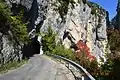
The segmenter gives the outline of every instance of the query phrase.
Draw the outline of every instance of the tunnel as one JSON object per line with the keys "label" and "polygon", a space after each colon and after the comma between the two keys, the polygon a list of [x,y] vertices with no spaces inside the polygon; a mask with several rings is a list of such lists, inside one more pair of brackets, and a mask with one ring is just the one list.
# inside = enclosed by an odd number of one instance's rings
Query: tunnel
{"label": "tunnel", "polygon": [[31,39],[31,40],[28,44],[24,44],[23,51],[22,49],[23,58],[29,58],[33,56],[35,54],[40,54],[40,46],[41,46],[38,40],[37,41],[38,37],[39,36],[35,36],[35,38]]}

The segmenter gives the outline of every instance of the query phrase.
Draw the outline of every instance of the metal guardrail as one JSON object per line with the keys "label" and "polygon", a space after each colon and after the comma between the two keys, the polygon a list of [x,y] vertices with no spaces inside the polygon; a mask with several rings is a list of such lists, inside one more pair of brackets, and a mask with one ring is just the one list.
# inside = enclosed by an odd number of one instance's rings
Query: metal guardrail
{"label": "metal guardrail", "polygon": [[95,80],[95,78],[94,78],[90,75],[91,74],[87,72],[85,68],[84,68],[80,65],[75,62],[63,57],[56,55],[50,54],[46,54],[49,56],[59,59],[61,59],[67,62],[68,63],[69,63],[75,67],[80,70],[84,73],[86,74],[82,76],[82,80]]}

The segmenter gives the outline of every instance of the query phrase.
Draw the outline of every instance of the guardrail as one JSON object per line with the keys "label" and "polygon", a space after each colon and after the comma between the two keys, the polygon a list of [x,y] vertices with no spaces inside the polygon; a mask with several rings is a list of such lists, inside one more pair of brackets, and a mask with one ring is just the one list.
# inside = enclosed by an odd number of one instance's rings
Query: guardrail
{"label": "guardrail", "polygon": [[85,68],[84,68],[80,65],[75,62],[68,59],[67,58],[56,55],[51,54],[47,54],[47,55],[55,58],[64,60],[65,62],[69,63],[73,66],[80,70],[81,71],[83,71],[81,72],[86,74],[82,75],[82,78],[77,80],[96,80],[90,75],[91,74],[87,72]]}

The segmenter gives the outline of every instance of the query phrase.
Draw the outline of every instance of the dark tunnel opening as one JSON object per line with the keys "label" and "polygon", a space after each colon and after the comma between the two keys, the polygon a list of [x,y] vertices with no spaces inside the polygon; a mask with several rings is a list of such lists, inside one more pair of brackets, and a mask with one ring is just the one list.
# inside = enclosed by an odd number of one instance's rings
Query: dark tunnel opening
{"label": "dark tunnel opening", "polygon": [[28,59],[34,55],[36,54],[40,54],[40,44],[38,40],[37,39],[38,37],[37,36],[30,41],[32,42],[29,42],[26,46],[25,44],[22,51],[23,55],[23,58],[28,58]]}

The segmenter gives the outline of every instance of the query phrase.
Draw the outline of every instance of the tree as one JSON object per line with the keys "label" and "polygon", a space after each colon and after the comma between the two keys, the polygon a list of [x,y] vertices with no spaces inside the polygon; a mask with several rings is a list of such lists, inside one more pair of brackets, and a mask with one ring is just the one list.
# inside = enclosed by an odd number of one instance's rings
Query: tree
{"label": "tree", "polygon": [[46,52],[52,52],[55,48],[56,44],[55,37],[56,39],[56,34],[52,29],[51,27],[48,27],[47,32],[43,33],[45,34],[42,38],[42,42],[43,50],[46,54]]}

